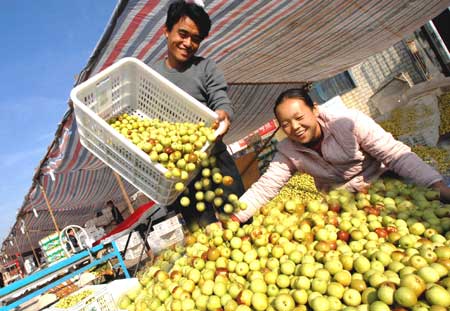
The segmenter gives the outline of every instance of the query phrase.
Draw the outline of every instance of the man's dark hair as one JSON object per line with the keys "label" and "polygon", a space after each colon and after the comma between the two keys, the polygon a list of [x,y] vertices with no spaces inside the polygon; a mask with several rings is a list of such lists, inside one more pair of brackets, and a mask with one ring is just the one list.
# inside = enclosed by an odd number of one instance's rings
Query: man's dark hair
{"label": "man's dark hair", "polygon": [[193,20],[199,29],[201,38],[203,39],[207,37],[211,28],[211,21],[208,15],[203,8],[193,3],[187,3],[183,0],[179,0],[171,3],[168,10],[167,15],[166,23],[165,24],[168,30],[171,31],[174,25],[182,18],[186,16]]}

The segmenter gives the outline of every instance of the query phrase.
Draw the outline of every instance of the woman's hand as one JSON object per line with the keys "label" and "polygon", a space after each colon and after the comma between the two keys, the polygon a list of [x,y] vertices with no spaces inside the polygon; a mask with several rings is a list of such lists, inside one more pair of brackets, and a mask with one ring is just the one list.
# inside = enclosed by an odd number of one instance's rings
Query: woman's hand
{"label": "woman's hand", "polygon": [[231,216],[230,214],[230,220],[236,222],[240,224],[240,220],[239,219],[236,215],[232,214]]}
{"label": "woman's hand", "polygon": [[235,214],[231,214],[217,213],[216,216],[219,221],[222,225],[222,227],[225,227],[226,223],[230,221],[232,221],[236,222],[240,224],[240,220],[239,219]]}
{"label": "woman's hand", "polygon": [[450,188],[442,181],[441,181],[434,183],[432,186],[432,188],[440,192],[440,201],[444,203],[450,203]]}
{"label": "woman's hand", "polygon": [[212,233],[215,230],[217,230],[217,228],[223,229],[223,226],[221,222],[219,221],[217,222],[215,222],[210,224],[205,227],[205,231],[208,235]]}

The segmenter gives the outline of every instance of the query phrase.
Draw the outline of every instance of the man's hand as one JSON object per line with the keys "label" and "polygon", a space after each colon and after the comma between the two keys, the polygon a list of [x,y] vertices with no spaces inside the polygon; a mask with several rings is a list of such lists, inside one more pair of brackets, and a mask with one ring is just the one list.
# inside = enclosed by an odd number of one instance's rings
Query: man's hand
{"label": "man's hand", "polygon": [[229,116],[227,112],[223,110],[217,110],[215,111],[218,115],[218,119],[216,120],[220,123],[221,122],[223,122],[223,125],[219,125],[219,128],[221,128],[220,132],[218,132],[218,135],[217,140],[221,140],[223,137],[228,131],[230,127],[231,123]]}

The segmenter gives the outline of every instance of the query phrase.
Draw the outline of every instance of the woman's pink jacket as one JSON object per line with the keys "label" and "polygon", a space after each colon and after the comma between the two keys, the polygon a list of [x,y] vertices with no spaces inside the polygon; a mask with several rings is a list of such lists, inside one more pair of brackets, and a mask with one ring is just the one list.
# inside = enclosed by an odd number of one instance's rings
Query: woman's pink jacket
{"label": "woman's pink jacket", "polygon": [[319,107],[319,115],[318,119],[323,132],[323,139],[321,147],[322,156],[313,150],[289,139],[284,140],[278,144],[276,154],[264,175],[247,190],[240,200],[247,203],[248,208],[234,215],[242,222],[247,220],[262,206],[272,199],[295,172],[304,172],[313,176],[318,190],[327,190],[334,186],[340,186],[352,191],[356,191],[366,188],[372,180],[376,179],[387,170],[391,170],[406,179],[420,185],[428,186],[443,179],[437,171],[423,161],[404,144],[394,139],[392,135],[381,128],[374,120],[357,110],[347,109],[337,112],[324,109]]}

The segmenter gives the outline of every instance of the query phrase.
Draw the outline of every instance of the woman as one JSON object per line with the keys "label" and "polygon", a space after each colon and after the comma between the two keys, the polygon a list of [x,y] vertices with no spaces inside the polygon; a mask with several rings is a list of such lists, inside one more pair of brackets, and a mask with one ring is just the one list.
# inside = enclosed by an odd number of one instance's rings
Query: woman
{"label": "woman", "polygon": [[450,190],[443,182],[442,176],[430,166],[425,163],[404,144],[394,139],[392,135],[384,130],[369,117],[359,111],[346,109],[337,113],[318,107],[311,99],[307,92],[301,89],[291,89],[282,93],[278,98],[275,104],[274,111],[276,117],[287,138],[276,146],[278,150],[266,173],[239,199],[247,204],[248,208],[232,216],[235,221],[245,222],[263,205],[272,199],[295,172],[300,171],[312,175],[319,190],[328,190],[333,186],[340,186],[352,191],[359,191],[368,187],[370,182],[389,170],[418,184],[431,187],[439,191],[443,202],[450,202]]}

